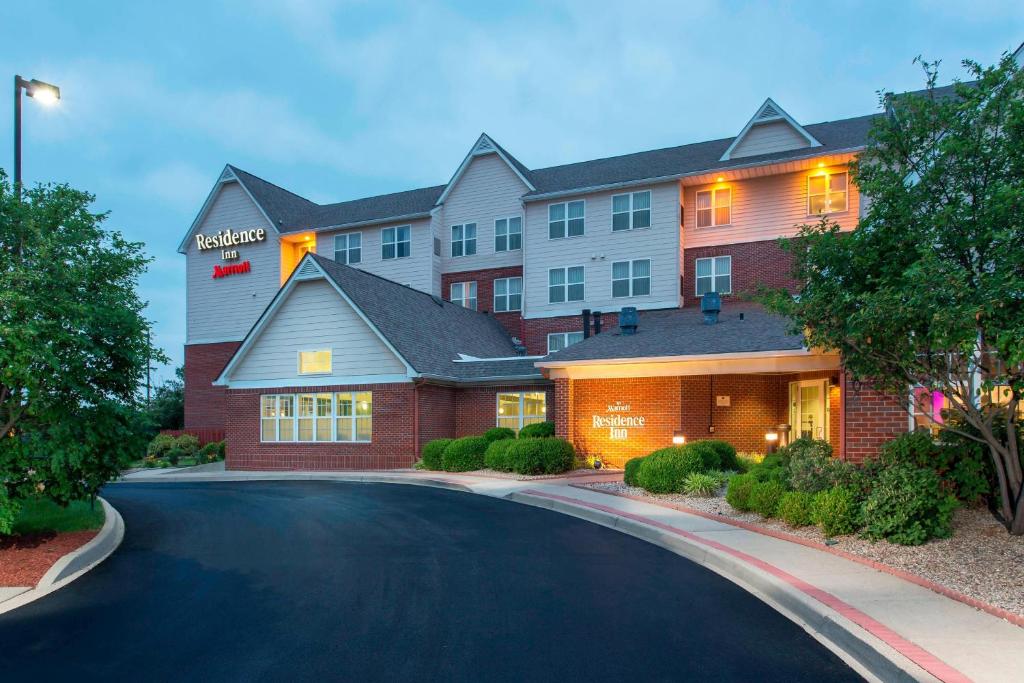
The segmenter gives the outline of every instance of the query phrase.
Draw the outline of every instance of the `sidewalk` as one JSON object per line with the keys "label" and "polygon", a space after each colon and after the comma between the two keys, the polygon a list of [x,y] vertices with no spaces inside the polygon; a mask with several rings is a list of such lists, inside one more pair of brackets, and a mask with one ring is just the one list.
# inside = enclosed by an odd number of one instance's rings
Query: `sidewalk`
{"label": "sidewalk", "polygon": [[736,582],[787,615],[841,655],[862,663],[861,673],[881,680],[1018,681],[1024,662],[1024,629],[900,578],[820,550],[666,507],[570,486],[576,483],[613,480],[622,475],[613,473],[526,481],[473,475],[414,471],[368,472],[166,472],[141,471],[124,477],[124,482],[287,480],[314,479],[395,483],[443,486],[551,509],[595,522],[661,545]]}

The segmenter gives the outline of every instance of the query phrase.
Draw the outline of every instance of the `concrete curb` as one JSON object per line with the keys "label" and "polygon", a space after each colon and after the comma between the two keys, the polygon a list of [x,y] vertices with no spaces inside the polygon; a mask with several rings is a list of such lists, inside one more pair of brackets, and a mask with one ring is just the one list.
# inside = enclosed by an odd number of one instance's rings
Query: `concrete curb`
{"label": "concrete curb", "polygon": [[800,626],[834,652],[859,673],[867,678],[882,681],[939,681],[882,640],[840,614],[798,591],[776,577],[721,551],[622,516],[524,492],[513,492],[506,496],[507,500],[559,512],[619,531],[664,548],[711,570],[743,588]]}
{"label": "concrete curb", "polygon": [[229,474],[184,474],[180,475],[168,474],[150,477],[136,477],[118,480],[109,485],[143,483],[147,484],[158,483],[197,483],[216,482],[238,483],[276,481],[333,481],[367,483],[381,483],[425,486],[473,493],[472,489],[468,486],[460,483],[437,478],[381,473],[354,474],[334,473],[304,473],[300,474],[267,472],[259,474],[247,474],[243,479]]}
{"label": "concrete curb", "polygon": [[60,558],[44,575],[35,587],[0,604],[0,614],[8,612],[45,596],[67,585],[93,568],[112,554],[119,546],[123,539],[125,527],[120,513],[103,498],[98,498],[104,510],[105,516],[104,525],[94,538],[84,545]]}

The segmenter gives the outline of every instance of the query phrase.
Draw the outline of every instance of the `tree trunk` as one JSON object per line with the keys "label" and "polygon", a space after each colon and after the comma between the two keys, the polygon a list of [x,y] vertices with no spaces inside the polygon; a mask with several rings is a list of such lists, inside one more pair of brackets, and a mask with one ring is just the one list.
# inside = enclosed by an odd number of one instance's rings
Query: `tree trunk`
{"label": "tree trunk", "polygon": [[1021,491],[1017,491],[1017,500],[1013,506],[1013,515],[1012,519],[1007,520],[1007,529],[1011,535],[1020,536],[1024,535],[1024,496]]}

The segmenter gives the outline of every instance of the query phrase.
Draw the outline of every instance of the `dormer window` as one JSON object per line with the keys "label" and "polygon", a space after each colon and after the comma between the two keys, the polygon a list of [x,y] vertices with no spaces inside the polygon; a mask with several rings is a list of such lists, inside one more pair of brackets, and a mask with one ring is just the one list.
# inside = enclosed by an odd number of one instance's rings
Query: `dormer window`
{"label": "dormer window", "polygon": [[814,175],[808,177],[808,205],[807,214],[812,215],[820,215],[847,211],[848,205],[848,175],[846,171],[838,173],[822,173]]}
{"label": "dormer window", "polygon": [[698,191],[695,198],[696,210],[696,227],[700,228],[731,224],[731,188],[717,188],[712,190]]}

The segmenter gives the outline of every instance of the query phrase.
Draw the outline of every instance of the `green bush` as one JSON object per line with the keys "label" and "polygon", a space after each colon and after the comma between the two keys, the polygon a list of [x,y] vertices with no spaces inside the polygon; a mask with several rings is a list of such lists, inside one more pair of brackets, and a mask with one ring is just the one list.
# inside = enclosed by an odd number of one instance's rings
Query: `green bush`
{"label": "green bush", "polygon": [[854,476],[854,465],[832,458],[832,447],[827,442],[802,439],[792,445],[800,446],[789,452],[789,462],[787,467],[790,485],[794,490],[809,493],[815,493],[839,485],[850,485]]}
{"label": "green bush", "polygon": [[884,538],[894,543],[905,545],[919,545],[933,538],[946,538],[952,534],[952,515],[957,506],[956,498],[943,489],[941,480],[934,470],[905,464],[896,464],[884,468],[879,475],[874,487],[864,504],[863,509],[866,537],[876,540]]}
{"label": "green bush", "polygon": [[[978,442],[947,429],[941,432],[941,443],[935,442],[927,431],[917,431],[901,435],[883,445],[879,460],[887,466],[902,464],[934,470],[962,502],[973,503],[996,492],[996,480],[994,470],[988,450]],[[949,419],[946,424],[949,428],[969,434],[978,434],[973,427],[955,419]],[[996,432],[1005,435],[1005,425],[993,425]]]}
{"label": "green bush", "polygon": [[854,491],[844,487],[835,487],[816,493],[812,503],[812,519],[818,525],[827,537],[854,533],[861,525],[860,506]]}
{"label": "green bush", "polygon": [[887,466],[902,465],[909,465],[919,468],[935,469],[941,466],[943,457],[943,449],[936,443],[928,432],[922,431],[915,431],[902,434],[882,445],[880,449],[879,460]]}
{"label": "green bush", "polygon": [[739,511],[748,511],[751,509],[750,504],[750,496],[752,488],[757,482],[753,475],[749,474],[741,474],[733,476],[729,480],[726,495],[726,501],[734,508]]}
{"label": "green bush", "polygon": [[789,487],[789,474],[787,466],[783,463],[782,459],[771,456],[767,456],[762,462],[753,466],[748,472],[756,481],[762,482],[775,481],[787,488]]}
{"label": "green bush", "polygon": [[781,482],[770,480],[756,483],[751,487],[749,495],[749,505],[752,510],[767,518],[775,517],[781,500],[787,491],[786,487]]}
{"label": "green bush", "polygon": [[778,516],[790,526],[796,528],[813,524],[812,507],[814,495],[810,493],[797,491],[791,491],[783,494],[778,507]]}
{"label": "green bush", "polygon": [[218,459],[222,460],[226,459],[226,440],[221,441],[217,442],[218,448],[217,456],[218,454]]}
{"label": "green bush", "polygon": [[482,469],[484,465],[484,454],[488,445],[487,441],[482,436],[467,436],[452,441],[444,450],[442,456],[442,469],[446,471],[458,472]]}
{"label": "green bush", "polygon": [[515,439],[516,435],[515,431],[509,428],[503,427],[497,427],[486,430],[483,437],[490,443],[500,440],[511,439]]}
{"label": "green bush", "polygon": [[739,473],[734,470],[713,470],[708,473],[718,481],[720,487],[725,485],[731,477]]}
{"label": "green bush", "polygon": [[522,474],[554,474],[568,471],[573,467],[575,460],[575,450],[571,443],[563,439],[557,438],[538,437],[537,438],[516,439],[508,449],[507,458],[512,471]]}
{"label": "green bush", "polygon": [[422,448],[421,453],[421,458],[422,468],[428,470],[443,470],[443,464],[442,457],[445,450],[454,440],[447,438],[442,438],[427,442]]}
{"label": "green bush", "polygon": [[684,480],[689,473],[705,471],[704,462],[699,452],[687,446],[674,446],[655,451],[644,458],[640,465],[636,475],[637,485],[652,493],[677,493],[682,491]]}
{"label": "green bush", "polygon": [[828,441],[803,437],[795,440],[789,444],[779,449],[776,454],[788,465],[790,459],[794,457],[805,457],[816,456],[831,457],[834,451]]}
{"label": "green bush", "polygon": [[682,446],[682,448],[699,456],[703,465],[703,470],[709,470],[720,469],[722,465],[719,449],[713,445],[711,441],[695,441]]}
{"label": "green bush", "polygon": [[683,482],[683,492],[688,495],[697,496],[712,496],[717,492],[721,485],[719,478],[714,473],[692,472],[686,476]]}
{"label": "green bush", "polygon": [[727,470],[739,470],[740,466],[736,449],[730,443],[720,440],[702,440],[694,443],[700,443],[715,450],[719,457],[719,464],[713,468],[709,466],[710,469],[721,468]]}
{"label": "green bush", "polygon": [[186,457],[185,452],[181,449],[177,447],[172,447],[166,454],[166,459],[172,466],[176,466],[179,462],[182,457]]}
{"label": "green bush", "polygon": [[0,536],[6,535],[12,533],[14,524],[21,508],[21,503],[16,499],[9,497],[6,486],[0,486]]}
{"label": "green bush", "polygon": [[555,436],[555,426],[553,422],[540,422],[526,425],[519,431],[519,438],[547,438]]}
{"label": "green bush", "polygon": [[176,445],[176,438],[170,435],[161,433],[156,435],[150,442],[147,447],[146,455],[158,458],[165,457],[168,451]]}
{"label": "green bush", "polygon": [[629,486],[639,486],[637,479],[637,475],[640,466],[644,458],[642,456],[628,460],[625,464],[624,469],[624,483]]}
{"label": "green bush", "polygon": [[764,456],[760,454],[749,452],[744,453],[738,453],[737,456],[736,470],[741,473],[746,473],[748,472],[762,461]]}
{"label": "green bush", "polygon": [[197,437],[189,434],[182,434],[175,439],[174,447],[175,447],[182,451],[183,455],[187,457],[195,456],[199,449],[199,441]]}
{"label": "green bush", "polygon": [[223,442],[209,442],[200,448],[197,457],[198,462],[215,462],[219,457],[219,453]]}
{"label": "green bush", "polygon": [[489,443],[484,455],[484,463],[486,467],[498,471],[506,472],[511,471],[511,464],[508,457],[508,451],[511,445],[515,443],[515,439],[502,438]]}

